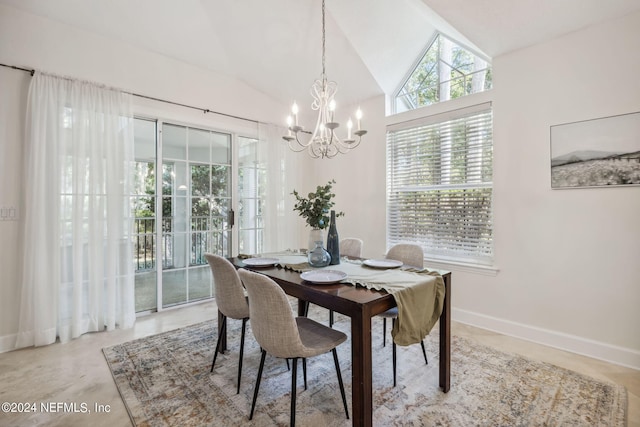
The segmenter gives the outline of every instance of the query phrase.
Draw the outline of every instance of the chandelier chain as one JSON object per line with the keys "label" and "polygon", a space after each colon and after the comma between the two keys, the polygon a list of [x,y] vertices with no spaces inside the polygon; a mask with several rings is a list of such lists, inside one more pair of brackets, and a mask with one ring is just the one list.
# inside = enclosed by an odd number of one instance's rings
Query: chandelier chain
{"label": "chandelier chain", "polygon": [[326,80],[325,59],[326,32],[325,29],[325,0],[322,0],[322,80],[324,81]]}

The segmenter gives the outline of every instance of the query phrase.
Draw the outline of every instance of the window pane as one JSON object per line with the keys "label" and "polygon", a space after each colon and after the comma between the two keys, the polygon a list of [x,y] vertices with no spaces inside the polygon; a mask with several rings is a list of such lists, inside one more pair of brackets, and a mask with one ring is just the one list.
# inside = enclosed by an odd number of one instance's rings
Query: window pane
{"label": "window pane", "polygon": [[162,154],[164,159],[173,159],[186,160],[186,146],[187,136],[186,127],[167,124],[163,124],[162,143]]}
{"label": "window pane", "polygon": [[222,217],[226,223],[227,216],[228,211],[229,213],[230,205],[230,198],[214,198],[211,203],[212,215]]}
{"label": "window pane", "polygon": [[231,164],[231,136],[227,134],[212,132],[211,135],[212,139],[211,158],[211,163],[227,164]]}
{"label": "window pane", "polygon": [[157,125],[155,121],[136,118],[134,122],[134,145],[135,161],[133,169],[133,187],[131,201],[131,206],[134,216],[134,232],[132,236],[133,250],[133,263],[135,271],[135,312],[153,310],[157,309],[157,269],[159,245],[156,244],[156,196],[156,153]]}
{"label": "window pane", "polygon": [[148,162],[136,161],[134,164],[134,177],[133,194],[143,195],[146,194],[155,194],[155,162]]}
{"label": "window pane", "polygon": [[162,302],[164,307],[181,303],[187,301],[187,290],[185,286],[187,282],[187,274],[186,270],[173,270],[169,271],[164,271],[162,275]]}
{"label": "window pane", "polygon": [[259,140],[240,137],[239,142],[239,165],[238,178],[239,210],[238,214],[239,238],[239,249],[241,253],[254,254],[262,252],[264,243],[262,239],[264,226],[263,215],[265,201],[266,177],[265,167],[258,160],[258,148]]}
{"label": "window pane", "polygon": [[483,58],[467,50],[443,35],[438,34],[412,73],[397,94],[395,105],[396,113],[436,103],[487,90],[492,87],[492,74],[490,64]]}
{"label": "window pane", "polygon": [[156,280],[157,275],[155,271],[145,271],[143,272],[137,272],[135,276],[135,311],[137,312],[157,309],[156,308],[156,297],[157,299],[156,291],[157,287]]}
{"label": "window pane", "polygon": [[230,177],[231,169],[229,166],[221,166],[217,165],[212,167],[211,172],[211,190],[210,194],[216,196],[225,196],[230,194],[230,190],[231,176]]}
{"label": "window pane", "polygon": [[209,298],[213,296],[212,279],[211,269],[208,266],[189,269],[189,300],[192,301],[205,298]]}
{"label": "window pane", "polygon": [[239,205],[239,225],[240,229],[257,228],[263,228],[264,226],[262,219],[264,203],[264,201],[259,199],[250,199],[242,199]]}
{"label": "window pane", "polygon": [[174,175],[175,177],[174,165],[171,163],[163,163],[162,186],[162,195],[169,195],[173,194],[174,186]]}
{"label": "window pane", "polygon": [[211,211],[210,205],[211,206],[210,200],[207,196],[202,198],[192,198],[192,202],[191,215],[193,219],[200,218],[209,218]]}
{"label": "window pane", "polygon": [[187,265],[187,255],[186,251],[187,245],[187,233],[168,233],[163,235],[163,244],[164,248],[163,261],[163,268],[167,269],[182,268]]}
{"label": "window pane", "polygon": [[388,225],[389,245],[402,242],[415,242],[422,246],[427,257],[446,260],[454,260],[488,264],[492,263],[492,115],[490,109],[442,121],[388,132]]}
{"label": "window pane", "polygon": [[203,130],[189,128],[188,131],[189,140],[188,144],[189,148],[189,160],[197,162],[210,163],[211,132]]}
{"label": "window pane", "polygon": [[245,254],[258,254],[262,252],[263,242],[263,229],[245,229],[240,232],[240,237],[239,252]]}
{"label": "window pane", "polygon": [[191,180],[192,196],[205,196],[210,194],[211,170],[211,166],[205,165],[196,165],[191,167]]}
{"label": "window pane", "polygon": [[155,160],[156,152],[156,121],[147,120],[135,118],[134,121],[134,154],[136,160]]}
{"label": "window pane", "polygon": [[[136,218],[149,218],[154,219],[155,211],[155,196],[148,196],[146,197],[131,197],[132,207],[133,211]],[[140,227],[136,226],[134,230],[138,230]]]}

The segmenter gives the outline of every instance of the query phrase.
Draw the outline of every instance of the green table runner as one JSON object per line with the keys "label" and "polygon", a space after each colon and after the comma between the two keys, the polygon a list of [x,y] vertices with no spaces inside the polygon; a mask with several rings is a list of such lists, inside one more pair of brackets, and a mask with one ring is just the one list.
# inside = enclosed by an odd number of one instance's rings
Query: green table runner
{"label": "green table runner", "polygon": [[[360,261],[342,259],[340,264],[327,266],[319,269],[335,270],[346,273],[348,277],[341,282],[387,292],[393,296],[398,307],[398,318],[392,331],[392,335],[395,343],[404,346],[420,342],[430,331],[437,321],[442,312],[445,294],[444,280],[437,271],[421,270],[403,267],[394,269],[379,269],[367,267]],[[278,258],[278,266],[298,272],[309,271],[315,269],[308,264],[306,256],[288,253],[264,254],[263,256]]]}

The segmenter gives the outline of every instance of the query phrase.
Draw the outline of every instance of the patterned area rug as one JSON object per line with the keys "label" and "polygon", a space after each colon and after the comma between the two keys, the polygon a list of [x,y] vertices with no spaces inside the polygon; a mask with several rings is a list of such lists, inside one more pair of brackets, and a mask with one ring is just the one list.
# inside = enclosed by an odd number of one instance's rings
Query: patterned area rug
{"label": "patterned area rug", "polygon": [[[626,426],[627,393],[623,386],[602,382],[565,369],[495,350],[460,337],[452,336],[451,387],[449,394],[438,389],[438,349],[437,326],[425,341],[430,363],[425,365],[420,346],[398,347],[398,386],[392,387],[391,346],[382,347],[382,325],[377,321],[373,323],[374,401],[374,426]],[[241,321],[228,320],[229,350],[217,359],[214,373],[209,372],[217,336],[215,320],[102,349],[132,421],[135,426],[286,426],[289,422],[291,374],[283,360],[267,357],[253,422],[248,419],[260,353],[248,324],[240,395],[235,393]],[[299,426],[349,426],[352,422],[345,418],[331,353],[308,360],[308,390],[304,391],[301,370],[299,368],[296,421]],[[339,346],[339,356],[350,410],[351,396],[350,341]],[[350,320],[336,313],[335,328],[349,334]],[[327,324],[328,312],[312,305],[310,317]]]}

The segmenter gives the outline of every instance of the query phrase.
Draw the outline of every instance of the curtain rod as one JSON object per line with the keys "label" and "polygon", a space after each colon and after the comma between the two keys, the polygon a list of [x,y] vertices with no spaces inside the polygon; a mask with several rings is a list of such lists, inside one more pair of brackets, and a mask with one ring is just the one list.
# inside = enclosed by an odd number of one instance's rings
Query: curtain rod
{"label": "curtain rod", "polygon": [[[126,91],[121,92],[137,97],[151,100],[165,103],[201,111],[205,114],[210,113],[224,116],[237,119],[252,122],[258,124],[261,123],[256,120],[238,116],[220,112],[204,108],[198,107],[193,106],[172,101],[149,96]],[[29,69],[21,67],[0,63],[0,66],[22,71],[29,72],[32,77],[35,73],[35,69]]]}
{"label": "curtain rod", "polygon": [[28,72],[33,76],[35,72],[35,70],[34,69],[30,69],[14,66],[1,63],[0,62],[0,66],[2,66],[13,69]]}

